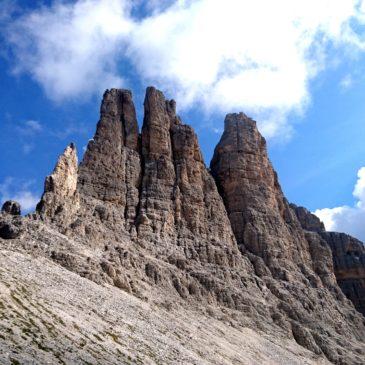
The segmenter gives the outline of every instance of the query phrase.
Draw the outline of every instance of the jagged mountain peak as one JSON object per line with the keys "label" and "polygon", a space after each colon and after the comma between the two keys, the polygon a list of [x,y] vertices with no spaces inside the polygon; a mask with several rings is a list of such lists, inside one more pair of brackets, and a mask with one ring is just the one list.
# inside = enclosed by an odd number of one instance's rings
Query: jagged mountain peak
{"label": "jagged mountain peak", "polygon": [[[150,86],[145,92],[143,128],[139,133],[134,103],[130,90],[108,89],[104,94],[95,136],[89,143],[81,163],[77,165],[75,147],[69,146],[61,156],[53,173],[46,179],[45,190],[36,214],[23,218],[2,212],[0,223],[0,232],[12,233],[0,241],[2,249],[20,249],[22,254],[45,258],[52,268],[55,263],[98,284],[118,288],[142,301],[145,307],[166,308],[176,315],[176,325],[180,326],[179,308],[197,317],[201,311],[236,329],[240,337],[248,327],[280,342],[285,349],[296,348],[294,358],[283,363],[332,362],[338,364],[361,364],[365,354],[364,338],[365,334],[364,319],[346,298],[336,282],[336,262],[332,253],[333,245],[327,241],[315,220],[305,216],[308,212],[289,205],[280,187],[277,175],[267,155],[266,142],[257,129],[256,122],[241,112],[226,115],[224,132],[215,150],[209,172],[204,163],[197,137],[192,127],[183,123],[176,114],[175,100],[166,100],[162,92]],[[84,359],[91,359],[74,344],[73,349]],[[109,363],[118,363],[118,358],[108,352]],[[210,363],[230,363],[224,356]],[[268,363],[279,363],[274,354],[268,357]],[[246,357],[240,355],[233,361],[244,364]],[[165,358],[156,350],[154,354],[163,364]],[[296,351],[298,345],[307,349],[301,354]],[[15,336],[12,341],[19,344],[23,341]],[[221,343],[218,348],[228,351]],[[102,361],[95,356],[95,363]]]}

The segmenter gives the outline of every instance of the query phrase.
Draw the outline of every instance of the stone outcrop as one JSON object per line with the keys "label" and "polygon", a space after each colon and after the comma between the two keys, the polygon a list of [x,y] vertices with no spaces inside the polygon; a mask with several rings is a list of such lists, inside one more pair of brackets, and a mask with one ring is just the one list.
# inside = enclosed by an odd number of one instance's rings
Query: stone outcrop
{"label": "stone outcrop", "polygon": [[230,221],[238,243],[242,251],[251,253],[262,258],[272,273],[276,278],[284,278],[288,275],[297,272],[295,265],[311,265],[311,258],[308,245],[301,227],[284,196],[280,187],[277,176],[268,158],[266,148],[266,141],[259,133],[255,122],[244,114],[239,114],[227,114],[225,121],[225,128],[222,137],[215,150],[210,167],[224,201]]}
{"label": "stone outcrop", "polygon": [[[227,212],[241,252],[251,260],[257,275],[263,279],[270,290],[280,300],[278,305],[282,314],[292,319],[291,329],[297,342],[315,351],[319,349],[325,353],[332,362],[339,362],[339,357],[333,353],[328,342],[316,332],[315,328],[322,327],[322,330],[331,323],[334,329],[337,321],[344,321],[338,317],[334,321],[333,313],[339,302],[344,306],[346,301],[336,282],[333,267],[331,251],[326,242],[317,233],[304,230],[297,217],[297,211],[290,206],[283,194],[278,181],[277,175],[268,159],[265,140],[258,131],[255,121],[241,113],[226,115],[224,132],[215,150],[210,167],[226,207]],[[321,310],[317,307],[319,291],[326,298],[321,304]],[[314,221],[305,220],[305,224],[311,227],[319,223]],[[309,299],[312,304],[304,305],[304,311],[302,305]]]}
{"label": "stone outcrop", "polygon": [[47,176],[44,187],[44,192],[36,208],[36,210],[42,219],[57,222],[62,227],[66,227],[70,222],[73,216],[77,211],[79,207],[79,198],[77,189],[78,167],[77,153],[75,145],[71,143],[59,158],[54,170],[51,175]]}
{"label": "stone outcrop", "polygon": [[[363,319],[349,303],[336,283],[330,246],[322,235],[321,224],[314,219],[306,217],[306,212],[289,204],[283,194],[276,174],[267,155],[265,139],[261,136],[254,121],[242,113],[226,115],[224,134],[215,150],[210,172],[205,166],[196,135],[191,127],[183,123],[176,114],[176,106],[174,100],[166,100],[162,92],[150,87],[146,92],[142,130],[140,134],[130,91],[113,89],[105,91],[95,136],[89,143],[81,163],[78,167],[74,145],[69,146],[59,160],[54,171],[46,180],[44,194],[32,222],[25,218],[29,242],[38,242],[29,250],[43,255],[72,271],[97,283],[107,283],[145,300],[151,300],[168,308],[172,305],[195,306],[224,314],[234,325],[255,328],[270,334],[294,340],[314,353],[338,364],[360,364],[365,352],[363,340],[365,333]],[[60,236],[52,240],[48,235],[48,229],[38,229],[43,223],[66,234],[65,242],[58,244]],[[19,246],[27,247],[24,240],[19,240]]]}
{"label": "stone outcrop", "polygon": [[[305,208],[296,206],[291,204],[302,226],[305,230],[319,233],[321,239],[325,241],[328,246],[331,250],[331,254],[333,261],[333,268],[337,282],[343,292],[353,303],[358,311],[365,315],[365,247],[363,243],[355,238],[344,233],[332,232],[326,232],[323,224],[318,217],[311,213]],[[321,257],[319,254],[317,257]]]}
{"label": "stone outcrop", "polygon": [[18,238],[22,235],[23,229],[22,220],[20,216],[15,216],[7,214],[2,213],[0,216],[0,238],[7,239],[13,239]]}
{"label": "stone outcrop", "polygon": [[91,198],[104,202],[111,203],[119,208],[120,219],[126,219],[128,224],[133,222],[136,216],[136,210],[138,203],[138,190],[141,168],[140,156],[138,152],[139,141],[137,120],[131,92],[127,90],[110,89],[105,92],[100,111],[100,118],[94,138],[89,141],[84,157],[79,167],[78,190],[87,200]]}
{"label": "stone outcrop", "polygon": [[365,316],[365,248],[363,243],[355,238],[343,233],[333,232],[322,232],[321,235],[331,248],[333,257],[334,271],[339,285],[344,293],[354,304],[357,309]]}
{"label": "stone outcrop", "polygon": [[320,220],[317,216],[311,213],[305,208],[291,203],[290,206],[294,211],[303,229],[308,231],[319,232],[324,232],[325,230],[324,224]]}
{"label": "stone outcrop", "polygon": [[7,239],[14,239],[20,237],[23,231],[22,220],[20,216],[21,214],[21,207],[19,203],[10,199],[9,201],[5,201],[2,207],[0,215],[0,238]]}
{"label": "stone outcrop", "polygon": [[6,213],[12,215],[17,216],[21,215],[21,208],[19,203],[15,201],[10,200],[5,202],[4,203],[1,210],[2,213]]}

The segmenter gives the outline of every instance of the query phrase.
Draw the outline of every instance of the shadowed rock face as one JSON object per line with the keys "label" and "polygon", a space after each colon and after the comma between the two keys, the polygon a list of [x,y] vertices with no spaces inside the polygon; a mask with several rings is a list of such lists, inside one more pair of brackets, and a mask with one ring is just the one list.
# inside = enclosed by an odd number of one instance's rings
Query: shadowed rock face
{"label": "shadowed rock face", "polygon": [[333,232],[323,232],[321,235],[329,245],[332,251],[335,274],[339,285],[345,294],[354,304],[357,309],[365,316],[365,248],[363,243],[355,238],[343,233]]}
{"label": "shadowed rock face", "polygon": [[307,209],[303,207],[297,206],[296,205],[291,203],[290,206],[294,211],[303,229],[309,231],[318,232],[324,232],[325,228],[323,222],[321,222],[319,218],[313,214],[310,213]]}
{"label": "shadowed rock face", "polygon": [[[48,257],[66,268],[100,284],[107,283],[141,298],[146,298],[160,305],[169,301],[172,305],[195,306],[205,309],[212,307],[235,325],[255,328],[268,334],[294,340],[314,353],[338,364],[360,364],[365,352],[363,340],[365,333],[363,319],[349,303],[336,284],[330,247],[320,235],[302,228],[294,209],[290,207],[281,190],[277,176],[268,159],[265,140],[258,131],[255,122],[242,113],[226,115],[224,134],[215,150],[210,173],[204,163],[196,135],[191,127],[184,124],[176,114],[175,101],[165,99],[163,93],[150,86],[145,93],[143,130],[139,133],[130,91],[113,89],[105,92],[95,136],[89,143],[83,159],[77,170],[76,153],[71,145],[62,155],[46,187],[34,221],[25,221],[25,238],[19,239],[19,246]],[[50,235],[50,226],[68,235]],[[48,228],[39,229],[40,222],[40,216]],[[26,246],[28,242],[39,242],[36,246]],[[307,222],[308,228],[317,225]]]}
{"label": "shadowed rock face", "polygon": [[21,208],[19,203],[15,201],[10,200],[5,202],[4,203],[2,207],[1,212],[9,214],[14,215],[14,216],[21,215]]}
{"label": "shadowed rock face", "polygon": [[333,267],[337,282],[340,287],[346,296],[351,300],[358,311],[365,315],[365,248],[363,243],[355,238],[344,233],[332,232],[326,232],[324,228],[324,224],[320,221],[318,217],[308,211],[307,209],[291,204],[292,209],[296,212],[298,218],[303,228],[308,231],[318,232],[323,240],[327,243],[331,250],[333,261]]}

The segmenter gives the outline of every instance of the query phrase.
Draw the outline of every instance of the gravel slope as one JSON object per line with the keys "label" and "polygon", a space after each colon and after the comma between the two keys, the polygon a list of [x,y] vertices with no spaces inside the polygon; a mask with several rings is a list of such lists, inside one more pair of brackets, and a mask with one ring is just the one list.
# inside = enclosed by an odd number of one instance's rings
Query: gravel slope
{"label": "gravel slope", "polygon": [[81,277],[42,257],[36,258],[18,252],[0,250],[0,364],[162,364],[291,364],[328,364],[323,358],[314,359],[312,354],[292,341],[287,340],[283,343],[247,328],[234,328],[225,317],[215,318],[193,310],[186,310],[178,305],[174,308],[164,308],[140,300],[112,286],[102,286]]}

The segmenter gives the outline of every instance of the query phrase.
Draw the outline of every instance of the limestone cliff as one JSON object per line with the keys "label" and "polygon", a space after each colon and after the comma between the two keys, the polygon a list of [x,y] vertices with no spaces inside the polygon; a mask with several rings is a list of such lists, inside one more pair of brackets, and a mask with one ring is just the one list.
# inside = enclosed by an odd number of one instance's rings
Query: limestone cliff
{"label": "limestone cliff", "polygon": [[[235,328],[238,338],[249,328],[281,341],[285,349],[292,348],[291,343],[296,343],[310,351],[302,362],[300,356],[290,363],[331,362],[338,364],[362,364],[365,353],[365,334],[364,319],[353,307],[337,285],[331,247],[322,233],[321,224],[287,202],[267,154],[265,140],[260,134],[254,121],[242,113],[226,115],[224,134],[215,150],[210,172],[205,166],[196,135],[191,127],[183,123],[177,114],[174,100],[166,100],[162,92],[150,86],[146,91],[142,130],[139,134],[135,109],[130,91],[115,89],[105,91],[95,135],[89,143],[81,163],[78,167],[74,145],[69,146],[59,160],[54,171],[46,180],[44,193],[35,215],[17,219],[21,221],[22,234],[0,241],[2,249],[16,250],[57,263],[84,278],[120,289],[159,310],[163,308],[176,315],[176,326],[181,326],[180,307],[193,318],[208,316]],[[76,342],[72,348],[90,361],[98,358],[81,349]],[[231,361],[244,365],[248,353],[245,349]],[[7,211],[0,216],[0,223],[14,220]],[[154,356],[163,364],[166,357],[154,351]],[[110,364],[119,360],[108,352]],[[217,363],[228,363],[223,355]],[[103,308],[106,319],[109,308]]]}
{"label": "limestone cliff", "polygon": [[36,208],[37,212],[42,219],[49,220],[57,222],[59,226],[65,228],[70,224],[72,218],[79,208],[79,195],[77,189],[78,167],[77,153],[75,145],[71,143],[59,158],[52,174],[46,178],[44,186],[44,192],[41,199]]}
{"label": "limestone cliff", "polygon": [[338,284],[344,293],[353,303],[359,312],[365,315],[365,247],[363,243],[355,238],[344,233],[332,232],[326,232],[324,228],[324,224],[313,214],[303,207],[298,207],[291,203],[291,207],[295,210],[304,230],[318,232],[323,240],[328,244],[332,252],[333,263],[334,271]]}

